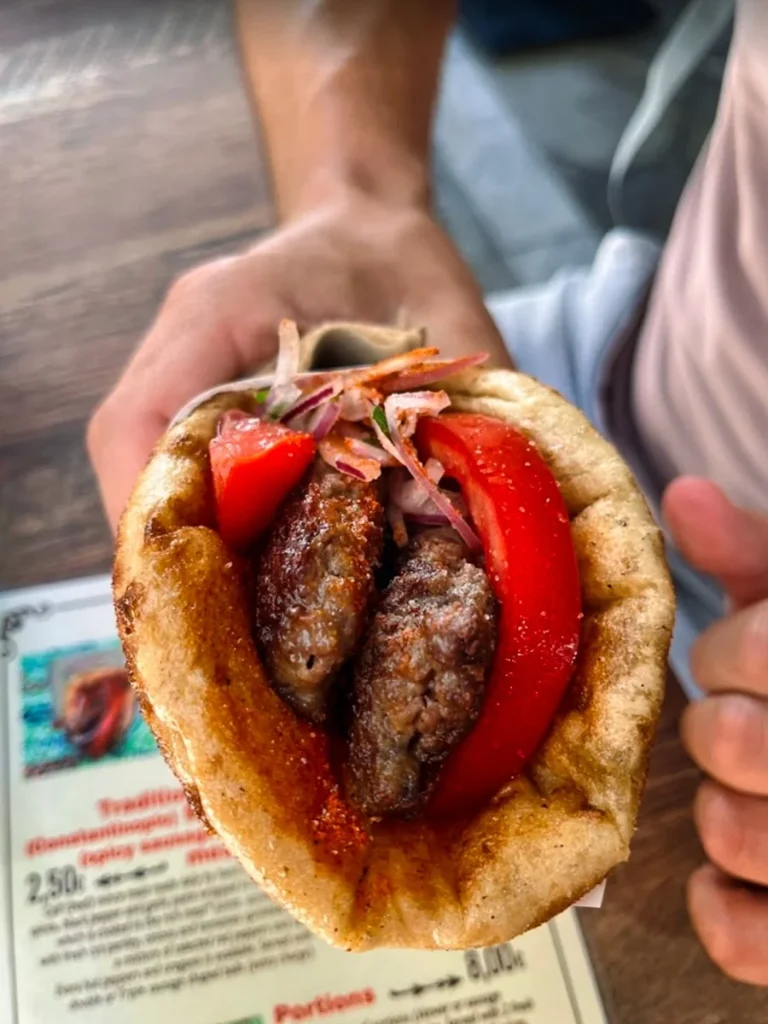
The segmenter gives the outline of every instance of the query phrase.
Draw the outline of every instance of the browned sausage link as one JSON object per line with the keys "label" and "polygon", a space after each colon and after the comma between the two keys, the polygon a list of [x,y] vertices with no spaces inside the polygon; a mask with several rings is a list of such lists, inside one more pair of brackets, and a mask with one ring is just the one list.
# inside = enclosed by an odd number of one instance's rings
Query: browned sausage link
{"label": "browned sausage link", "polygon": [[488,579],[482,569],[468,561],[466,547],[452,530],[426,531],[413,541],[397,575],[391,582],[373,618],[355,671],[353,719],[350,732],[348,784],[352,801],[369,815],[380,815],[413,810],[424,800],[443,761],[476,720],[482,703],[486,675],[495,649],[496,607]]}
{"label": "browned sausage link", "polygon": [[258,563],[255,583],[254,614],[256,639],[273,686],[302,715],[314,721],[322,721],[336,672],[353,652],[361,636],[374,586],[374,573],[382,553],[384,512],[375,486],[336,472],[318,460],[305,484],[279,512],[277,522]]}

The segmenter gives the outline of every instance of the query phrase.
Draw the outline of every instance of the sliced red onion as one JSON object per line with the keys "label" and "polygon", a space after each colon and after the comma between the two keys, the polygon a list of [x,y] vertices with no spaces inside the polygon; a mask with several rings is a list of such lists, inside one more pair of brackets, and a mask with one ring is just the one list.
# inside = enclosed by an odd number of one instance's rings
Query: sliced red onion
{"label": "sliced red onion", "polygon": [[330,401],[340,394],[343,388],[342,379],[337,379],[318,388],[300,397],[288,411],[281,416],[285,423],[289,423],[296,418],[309,412]]}
{"label": "sliced red onion", "polygon": [[341,417],[348,422],[359,422],[367,419],[371,412],[372,402],[370,398],[361,387],[353,386],[344,389],[341,399]]}
{"label": "sliced red onion", "polygon": [[270,418],[279,419],[303,396],[293,380],[299,371],[300,359],[300,339],[298,329],[295,323],[289,320],[281,320],[278,331],[279,346],[277,362],[272,386],[265,404],[266,411]]}
{"label": "sliced red onion", "polygon": [[[421,408],[425,413],[436,414],[450,402],[444,392],[426,392],[419,395],[404,395],[392,396],[392,401],[399,405],[406,405],[414,413],[412,422],[409,426],[411,434],[415,429],[418,417],[414,414],[417,408]],[[400,463],[405,465],[400,449],[384,431],[375,418],[371,417],[371,424],[378,440],[382,447]],[[441,465],[435,460],[427,460],[434,463],[431,474],[436,472],[436,466]],[[442,475],[442,467],[440,467],[441,473],[439,479]],[[387,414],[385,409],[385,419]]]}
{"label": "sliced red onion", "polygon": [[411,367],[419,365],[439,354],[438,348],[425,347],[411,350],[405,353],[385,359],[371,366],[352,372],[348,378],[349,385],[354,386],[371,383],[404,371]]}
{"label": "sliced red onion", "polygon": [[371,422],[376,436],[383,449],[395,458],[399,464],[403,462],[398,448],[382,429],[376,421],[372,419]]}
{"label": "sliced red onion", "polygon": [[420,525],[431,526],[453,526],[449,520],[448,517],[438,512],[434,513],[406,514],[404,518],[409,522]]}
{"label": "sliced red onion", "polygon": [[382,448],[362,439],[351,436],[348,440],[349,449],[357,455],[366,458],[377,460],[383,467],[388,468],[396,467],[400,465],[400,460]]}
{"label": "sliced red onion", "polygon": [[293,382],[299,371],[300,361],[300,338],[297,326],[292,320],[284,319],[279,323],[278,334],[279,343],[278,356],[273,382],[273,386],[282,387]]}
{"label": "sliced red onion", "polygon": [[426,415],[437,415],[443,410],[450,405],[450,399],[444,391],[425,391],[410,393],[399,393],[391,395],[385,400],[384,409],[393,442],[396,438],[392,427],[393,421],[396,425],[398,435],[402,438],[410,438],[415,431],[419,417]]}
{"label": "sliced red onion", "polygon": [[[415,399],[431,397],[439,401],[446,400],[439,406],[438,411],[451,401],[443,393],[435,392],[418,395],[390,395],[385,402],[385,411],[392,441],[398,451],[400,460],[413,477],[421,483],[438,510],[445,515],[470,549],[475,552],[482,552],[482,545],[479,538],[447,497],[430,478],[416,456],[415,449],[409,435],[403,436],[403,428],[413,433],[418,405]],[[427,411],[425,404],[421,407]]]}
{"label": "sliced red onion", "polygon": [[361,471],[356,467],[348,463],[341,459],[336,459],[335,468],[341,472],[345,473],[354,477],[360,480],[366,481],[368,478],[365,473]]}
{"label": "sliced red onion", "polygon": [[439,484],[445,472],[443,465],[437,459],[430,457],[423,466],[427,475],[436,485]]}
{"label": "sliced red onion", "polygon": [[406,514],[414,514],[424,512],[431,503],[431,499],[422,483],[405,470],[391,474],[389,481],[389,492],[391,501]]}
{"label": "sliced red onion", "polygon": [[[398,506],[406,516],[427,516],[444,515],[436,506],[431,496],[422,482],[413,478],[405,471],[390,474],[389,483],[389,493],[392,503]],[[462,515],[466,515],[466,507],[462,497],[459,493],[447,492],[441,489],[440,493],[452,504],[456,512]],[[433,483],[438,483],[425,465],[425,470]]]}
{"label": "sliced red onion", "polygon": [[412,368],[411,372],[402,373],[390,381],[382,381],[380,385],[382,392],[389,393],[407,391],[427,386],[486,362],[489,357],[488,353],[478,353],[448,361],[440,361],[428,362]]}
{"label": "sliced red onion", "polygon": [[282,386],[273,386],[267,399],[264,407],[269,419],[280,420],[287,410],[301,397],[301,393],[300,389],[290,382],[289,384]]}
{"label": "sliced red onion", "polygon": [[328,435],[335,425],[340,415],[339,403],[331,402],[316,409],[310,418],[308,424],[308,430],[318,442]]}
{"label": "sliced red onion", "polygon": [[381,463],[375,459],[362,457],[356,454],[350,449],[348,440],[333,436],[328,436],[318,442],[318,451],[322,458],[330,465],[339,471],[363,480],[372,481],[380,477],[382,469]]}

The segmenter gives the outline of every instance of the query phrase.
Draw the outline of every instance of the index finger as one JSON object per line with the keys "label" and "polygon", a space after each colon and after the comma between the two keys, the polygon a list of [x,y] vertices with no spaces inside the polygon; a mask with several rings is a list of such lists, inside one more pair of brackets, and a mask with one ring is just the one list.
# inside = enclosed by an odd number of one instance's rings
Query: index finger
{"label": "index finger", "polygon": [[157,410],[139,407],[118,387],[95,412],[88,426],[87,437],[88,452],[96,474],[105,514],[114,533],[137,479],[144,467],[155,444],[167,425],[168,419]]}
{"label": "index finger", "polygon": [[107,517],[114,530],[153,447],[171,419],[188,400],[212,386],[238,378],[265,355],[271,343],[271,334],[264,325],[271,322],[271,308],[267,307],[263,319],[252,296],[258,289],[256,276],[245,261],[223,260],[192,270],[173,285],[155,321],[126,368],[119,383],[94,414],[87,433],[88,450],[96,472]]}
{"label": "index finger", "polygon": [[695,643],[691,652],[691,667],[693,675],[701,688],[712,693],[735,692],[749,693],[759,696],[768,696],[768,601],[763,601],[725,617],[708,628]]}

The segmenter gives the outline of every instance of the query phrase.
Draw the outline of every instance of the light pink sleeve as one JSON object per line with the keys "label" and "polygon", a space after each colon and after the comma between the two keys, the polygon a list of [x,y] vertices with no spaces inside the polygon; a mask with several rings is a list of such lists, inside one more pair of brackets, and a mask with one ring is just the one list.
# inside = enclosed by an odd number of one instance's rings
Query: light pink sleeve
{"label": "light pink sleeve", "polygon": [[683,196],[660,267],[636,355],[632,400],[635,421],[647,450],[666,480],[685,472],[712,477],[738,503],[768,511],[768,0],[742,0],[738,7],[735,32],[716,122],[708,145]]}

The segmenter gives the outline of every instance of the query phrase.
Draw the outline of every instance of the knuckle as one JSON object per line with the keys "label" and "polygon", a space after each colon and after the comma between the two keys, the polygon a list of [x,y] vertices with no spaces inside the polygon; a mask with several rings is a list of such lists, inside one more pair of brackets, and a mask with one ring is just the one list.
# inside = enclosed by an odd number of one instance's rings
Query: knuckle
{"label": "knuckle", "polygon": [[736,980],[753,984],[765,984],[768,979],[768,933],[764,932],[768,907],[764,897],[755,895],[740,887],[734,887],[713,868],[706,866],[697,870],[690,879],[687,888],[688,906],[693,926],[708,956],[726,975]]}
{"label": "knuckle", "polygon": [[111,404],[110,397],[106,397],[92,413],[86,427],[86,447],[92,462],[96,462],[104,440],[108,433],[111,416]]}
{"label": "knuckle", "polygon": [[731,822],[726,829],[710,837],[708,853],[714,862],[734,876],[739,876],[744,872],[747,850],[745,830],[741,824],[736,822]]}
{"label": "knuckle", "polygon": [[701,840],[708,857],[722,869],[735,875],[739,874],[749,858],[749,837],[742,818],[732,800],[721,788],[711,784],[705,783],[700,790],[697,811],[697,815]]}
{"label": "knuckle", "polygon": [[[233,294],[237,296],[238,284],[242,282],[242,277],[233,271],[240,266],[239,257],[224,257],[217,260],[197,266],[185,271],[174,280],[169,287],[158,319],[167,323],[180,317],[187,320],[191,317],[206,316],[224,313],[231,303]],[[252,280],[248,283],[253,291],[257,288],[256,282]]]}
{"label": "knuckle", "polygon": [[738,645],[738,663],[741,677],[763,690],[768,686],[768,602],[763,601],[745,612]]}
{"label": "knuckle", "polygon": [[762,711],[749,697],[730,695],[716,699],[716,710],[713,727],[711,756],[719,772],[727,777],[744,768],[750,769],[768,758],[768,744]]}
{"label": "knuckle", "polygon": [[740,938],[730,915],[719,901],[713,904],[708,898],[704,904],[690,902],[692,887],[699,889],[704,888],[711,893],[713,888],[711,882],[703,883],[694,877],[689,884],[689,907],[693,926],[709,958],[728,975],[736,969],[742,958],[740,947]]}
{"label": "knuckle", "polygon": [[116,390],[109,393],[97,407],[92,414],[87,424],[85,433],[86,449],[92,464],[98,473],[107,457],[106,453],[110,450],[111,443],[118,434],[126,429],[126,409],[118,391]]}
{"label": "knuckle", "polygon": [[192,294],[198,294],[208,283],[208,272],[206,266],[200,266],[185,271],[176,277],[171,283],[167,291],[166,304],[185,299]]}
{"label": "knuckle", "polygon": [[743,949],[742,941],[734,925],[729,922],[723,922],[718,925],[704,941],[705,948],[712,961],[729,977],[735,980],[742,980],[745,959],[749,952]]}
{"label": "knuckle", "polygon": [[736,969],[741,960],[739,937],[729,918],[724,917],[710,923],[702,936],[702,941],[709,956],[726,974],[730,974]]}
{"label": "knuckle", "polygon": [[706,632],[697,638],[691,646],[690,655],[690,663],[691,671],[697,683],[705,688],[710,675],[712,659],[708,652],[708,634]]}
{"label": "knuckle", "polygon": [[727,916],[715,923],[701,939],[709,957],[728,977],[736,981],[752,984],[764,985],[768,980],[768,966],[761,953],[749,939],[748,932],[738,921]]}
{"label": "knuckle", "polygon": [[233,268],[239,264],[241,258],[237,256],[225,256],[198,265],[185,270],[172,281],[167,292],[166,303],[179,299],[187,300],[191,297],[198,297],[202,294],[209,295],[221,281],[226,280],[231,273]]}

